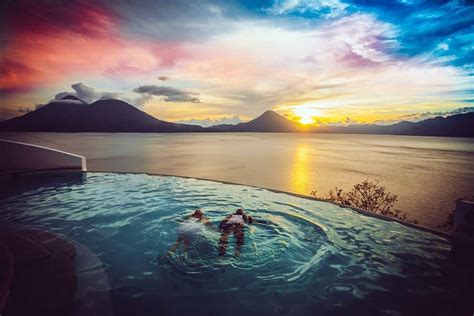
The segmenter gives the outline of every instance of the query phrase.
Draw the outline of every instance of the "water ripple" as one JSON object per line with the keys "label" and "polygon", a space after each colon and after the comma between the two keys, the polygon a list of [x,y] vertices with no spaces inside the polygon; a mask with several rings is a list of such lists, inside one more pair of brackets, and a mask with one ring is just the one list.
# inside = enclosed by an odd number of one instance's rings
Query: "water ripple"
{"label": "water ripple", "polygon": [[[238,292],[251,301],[253,296],[268,304],[274,304],[274,299],[282,295],[287,298],[275,310],[281,312],[296,304],[307,307],[293,311],[324,310],[334,305],[334,300],[342,296],[363,311],[371,310],[356,302],[362,298],[377,297],[378,301],[373,303],[382,310],[403,311],[403,306],[419,297],[444,292],[436,280],[440,274],[440,263],[449,254],[449,244],[443,238],[398,224],[360,215],[353,211],[324,202],[309,200],[256,188],[191,179],[142,175],[93,173],[81,180],[70,183],[63,179],[42,180],[38,187],[0,201],[0,221],[34,225],[66,235],[89,247],[102,261],[109,276],[111,287],[123,296],[135,299],[147,294],[167,296],[173,288],[173,295],[212,295]],[[235,211],[239,206],[245,208],[248,214],[261,222],[245,227],[245,240],[240,257],[234,254],[235,241],[231,236],[226,256],[219,259],[217,245],[221,234],[215,229],[204,229],[186,250],[182,249],[169,257],[163,256],[176,239],[178,226],[196,208],[201,208],[216,228],[224,216]],[[400,295],[394,300],[387,292],[409,291],[411,297]]]}

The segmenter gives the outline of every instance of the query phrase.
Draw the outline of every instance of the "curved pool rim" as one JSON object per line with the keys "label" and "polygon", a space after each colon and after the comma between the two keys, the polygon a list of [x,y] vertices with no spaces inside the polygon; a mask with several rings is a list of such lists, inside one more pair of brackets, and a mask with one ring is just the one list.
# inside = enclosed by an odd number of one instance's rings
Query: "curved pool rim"
{"label": "curved pool rim", "polygon": [[46,169],[42,170],[26,170],[0,175],[0,178],[9,177],[15,177],[25,175],[32,175],[44,173],[61,173],[65,172],[90,174],[99,173],[126,174],[145,175],[167,177],[173,177],[187,179],[192,179],[224,184],[242,186],[253,188],[266,190],[275,193],[286,194],[292,196],[309,200],[324,202],[332,204],[343,208],[350,209],[364,216],[367,216],[387,221],[396,222],[408,227],[434,234],[447,239],[450,241],[452,236],[448,231],[439,230],[422,225],[406,221],[385,215],[375,213],[358,208],[345,205],[335,202],[302,194],[264,187],[239,183],[235,182],[218,180],[207,178],[158,173],[114,171],[115,172],[96,170],[89,170],[85,171],[66,169]]}

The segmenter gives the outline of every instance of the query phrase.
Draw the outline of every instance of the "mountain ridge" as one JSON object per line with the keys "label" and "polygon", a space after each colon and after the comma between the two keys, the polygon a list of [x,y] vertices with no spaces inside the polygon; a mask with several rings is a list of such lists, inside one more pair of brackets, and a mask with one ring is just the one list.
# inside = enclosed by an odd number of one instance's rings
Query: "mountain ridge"
{"label": "mountain ridge", "polygon": [[160,120],[123,101],[115,99],[101,99],[89,104],[85,103],[73,102],[69,99],[61,99],[49,103],[39,109],[1,123],[0,124],[0,131],[51,132],[193,132],[199,132],[203,130],[201,126],[178,124]]}
{"label": "mountain ridge", "polygon": [[458,114],[445,117],[439,116],[416,122],[403,121],[390,125],[383,125],[369,124],[361,125],[339,126],[321,127],[318,132],[327,133],[369,134],[396,135],[419,136],[438,136],[461,137],[474,137],[474,112],[468,112],[470,113]]}
{"label": "mountain ridge", "polygon": [[236,124],[222,124],[205,128],[197,125],[175,123],[160,120],[123,101],[115,99],[101,99],[89,104],[71,94],[49,103],[36,110],[6,121],[0,122],[0,131],[17,132],[154,132],[158,133],[175,132],[262,132],[285,133],[331,133],[405,135],[432,136],[474,137],[474,112],[444,117],[440,116],[417,122],[402,121],[391,125],[379,125],[373,124],[342,126],[324,126],[318,127],[301,124],[290,120],[272,110],[268,110],[253,120]]}
{"label": "mountain ridge", "polygon": [[239,123],[235,125],[227,124],[213,126],[209,127],[211,128],[226,132],[303,132],[308,129],[299,123],[291,121],[271,110],[268,110],[256,118],[250,121],[246,122]]}

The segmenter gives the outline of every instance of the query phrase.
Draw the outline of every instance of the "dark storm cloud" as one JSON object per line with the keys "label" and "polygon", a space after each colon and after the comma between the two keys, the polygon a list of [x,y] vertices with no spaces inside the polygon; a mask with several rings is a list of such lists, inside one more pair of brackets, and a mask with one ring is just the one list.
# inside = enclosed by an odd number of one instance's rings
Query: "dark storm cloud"
{"label": "dark storm cloud", "polygon": [[97,91],[93,88],[82,83],[77,83],[70,86],[75,91],[73,92],[61,92],[55,95],[55,100],[58,100],[68,95],[73,95],[86,102],[91,103],[99,99],[104,98],[115,98],[119,97],[120,93],[107,92],[103,92]]}
{"label": "dark storm cloud", "polygon": [[143,108],[145,104],[153,99],[154,98],[150,95],[142,95],[138,97],[133,99],[127,99],[123,100],[141,109]]}
{"label": "dark storm cloud", "polygon": [[199,94],[185,91],[175,88],[167,86],[145,85],[135,88],[133,91],[137,93],[163,97],[165,102],[183,102],[200,103],[200,99],[194,96]]}
{"label": "dark storm cloud", "polygon": [[[56,94],[53,101],[55,100],[59,100],[68,95],[73,95],[86,102],[91,103],[100,99],[119,99],[133,105],[138,108],[142,109],[144,105],[148,102],[152,100],[152,95],[141,95],[136,98],[130,98],[124,97],[121,93],[111,92],[98,91],[93,88],[82,83],[77,83],[70,86],[75,92],[61,92]],[[36,108],[38,108],[38,104]]]}

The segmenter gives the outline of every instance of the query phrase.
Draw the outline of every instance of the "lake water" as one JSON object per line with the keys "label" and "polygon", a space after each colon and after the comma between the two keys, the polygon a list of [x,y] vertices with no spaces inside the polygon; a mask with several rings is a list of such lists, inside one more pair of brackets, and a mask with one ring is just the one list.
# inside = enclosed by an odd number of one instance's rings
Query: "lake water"
{"label": "lake water", "polygon": [[89,170],[136,172],[186,176],[239,183],[309,195],[314,189],[322,196],[336,186],[347,189],[366,179],[378,180],[400,198],[397,207],[408,213],[409,219],[416,220],[423,225],[434,227],[441,223],[454,207],[454,199],[474,194],[474,139],[457,138],[369,135],[315,134],[227,133],[148,134],[68,133],[3,133],[0,138],[16,140],[55,148],[86,156]]}

